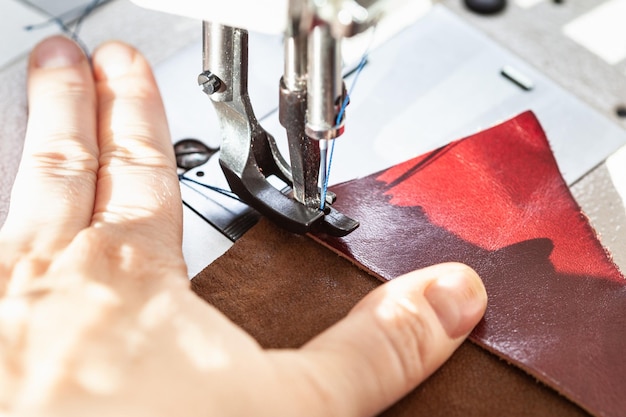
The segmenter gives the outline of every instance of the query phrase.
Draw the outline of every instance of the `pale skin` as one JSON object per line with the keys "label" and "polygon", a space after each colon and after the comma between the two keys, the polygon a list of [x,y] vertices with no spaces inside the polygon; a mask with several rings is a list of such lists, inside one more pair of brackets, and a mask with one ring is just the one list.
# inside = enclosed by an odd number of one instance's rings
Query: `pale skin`
{"label": "pale skin", "polygon": [[122,43],[106,43],[93,53],[93,70],[77,46],[63,37],[54,37],[37,46],[30,57],[28,82],[29,118],[23,158],[12,194],[10,212],[0,232],[0,415],[21,416],[371,416],[384,410],[432,374],[462,342],[483,315],[488,300],[477,273],[462,264],[437,265],[402,276],[370,293],[341,321],[296,350],[263,350],[256,341],[190,290],[181,250],[182,210],[171,143],[161,100],[147,61],[138,52]]}

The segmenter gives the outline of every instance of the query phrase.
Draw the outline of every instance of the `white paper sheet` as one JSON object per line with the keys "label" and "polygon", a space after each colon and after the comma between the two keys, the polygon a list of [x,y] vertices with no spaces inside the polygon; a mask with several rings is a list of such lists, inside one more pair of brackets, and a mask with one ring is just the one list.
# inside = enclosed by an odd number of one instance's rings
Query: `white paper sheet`
{"label": "white paper sheet", "polygon": [[608,63],[612,65],[618,63],[626,58],[626,0],[611,0],[595,8],[591,11],[577,18],[564,26],[563,31],[567,36],[603,59]]}

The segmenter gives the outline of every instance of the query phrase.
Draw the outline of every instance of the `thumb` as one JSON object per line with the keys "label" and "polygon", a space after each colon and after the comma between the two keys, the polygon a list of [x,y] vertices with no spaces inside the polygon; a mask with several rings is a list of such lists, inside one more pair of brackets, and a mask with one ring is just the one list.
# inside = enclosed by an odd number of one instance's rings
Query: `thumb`
{"label": "thumb", "polygon": [[304,346],[299,357],[298,366],[290,369],[305,372],[306,379],[322,400],[310,405],[312,409],[319,409],[319,415],[363,416],[376,414],[394,403],[424,380],[446,361],[467,336],[483,315],[487,304],[487,296],[483,285],[477,274],[466,265],[449,263],[418,270],[398,278],[376,289],[355,306],[348,316]]}

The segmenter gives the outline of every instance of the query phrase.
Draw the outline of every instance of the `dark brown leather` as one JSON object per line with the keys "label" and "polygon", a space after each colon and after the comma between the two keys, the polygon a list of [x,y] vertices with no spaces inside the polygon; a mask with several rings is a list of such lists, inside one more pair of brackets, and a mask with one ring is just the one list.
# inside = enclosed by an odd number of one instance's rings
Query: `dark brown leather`
{"label": "dark brown leather", "polygon": [[[474,267],[484,280],[491,300],[485,318],[472,335],[474,341],[545,382],[596,415],[619,416],[626,410],[626,365],[621,357],[625,350],[626,291],[623,279],[604,251],[560,177],[541,128],[531,114],[525,114],[498,127],[370,177],[337,186],[339,210],[362,221],[360,229],[342,240],[318,237],[377,276],[388,279],[413,269],[443,261],[462,261]],[[263,221],[228,252],[192,281],[194,289],[257,338],[265,347],[295,347],[341,318],[376,282],[367,274],[303,237],[289,235]],[[513,367],[466,342],[449,363],[414,392],[386,413],[390,415],[585,415],[582,410]]]}
{"label": "dark brown leather", "polygon": [[[292,348],[300,346],[340,319],[366,294],[380,284],[378,280],[337,255],[306,237],[290,234],[263,219],[226,253],[192,280],[192,288],[204,299],[214,305],[253,336],[266,348]],[[583,410],[526,374],[470,342],[466,342],[442,368],[423,384],[397,404],[384,413],[384,417],[438,417],[531,416],[535,417],[572,416],[589,416]]]}

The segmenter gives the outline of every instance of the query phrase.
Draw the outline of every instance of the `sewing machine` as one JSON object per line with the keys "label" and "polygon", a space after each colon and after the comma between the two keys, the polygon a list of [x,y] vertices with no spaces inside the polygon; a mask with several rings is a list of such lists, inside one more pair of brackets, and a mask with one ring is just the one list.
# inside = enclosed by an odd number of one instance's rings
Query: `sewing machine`
{"label": "sewing machine", "polygon": [[[453,1],[421,11],[403,26],[395,25],[384,43],[370,48],[367,64],[361,76],[348,113],[348,128],[336,145],[331,184],[370,174],[485,128],[529,109],[536,113],[547,133],[561,170],[568,184],[573,184],[625,142],[623,131],[610,120],[544,74],[534,65],[470,25],[448,7],[458,3]],[[250,91],[258,118],[266,130],[271,131],[284,156],[288,154],[287,138],[278,115],[278,81],[284,72],[281,42],[289,17],[287,0],[245,4],[244,0],[221,5],[211,1],[198,4],[193,1],[134,1],[147,7],[195,17],[209,17],[216,23],[247,27],[250,31],[250,61],[253,65],[249,75]],[[156,77],[163,95],[174,142],[187,138],[197,138],[211,147],[224,146],[224,125],[230,130],[230,137],[248,139],[249,125],[234,124],[211,109],[210,100],[200,91],[194,79],[202,70],[200,57],[207,48],[195,42],[156,66]],[[232,207],[229,199],[186,180],[181,182],[185,215],[183,248],[191,276],[219,256],[255,222],[248,222],[241,228],[248,207]],[[228,187],[216,158],[211,158],[206,164],[185,171],[184,178],[212,186]],[[234,161],[245,168],[252,156],[259,168],[258,158],[247,143],[233,145]],[[532,88],[526,90],[501,73],[506,65],[532,82]],[[367,46],[360,45],[352,50],[349,45],[343,51],[351,69]],[[289,200],[289,206],[297,205],[320,216],[318,207],[308,208],[300,202]],[[248,115],[228,110],[230,114],[248,122]],[[263,202],[272,202],[276,192],[271,190],[271,198],[257,194]],[[375,37],[380,39],[385,25],[378,24]],[[265,171],[254,176],[266,186]],[[588,147],[589,137],[595,138],[593,148]],[[411,5],[432,2],[412,0]],[[319,220],[314,227],[325,227],[324,222]],[[348,44],[353,42],[359,36],[348,39]],[[222,124],[222,133],[215,127]],[[485,19],[486,24],[497,20]],[[281,202],[288,197],[279,196]]]}
{"label": "sewing machine", "polygon": [[[197,82],[212,100],[220,122],[222,138],[220,164],[230,187],[241,199],[261,213],[292,232],[303,233],[315,230],[338,236],[346,235],[358,227],[358,222],[331,208],[336,196],[327,190],[327,167],[329,142],[341,136],[345,128],[345,108],[349,101],[342,75],[342,39],[362,33],[375,25],[387,13],[407,0],[289,0],[262,2],[231,1],[227,2],[207,1],[134,1],[140,5],[174,13],[186,14],[207,19],[203,24],[203,70]],[[289,164],[282,155],[274,139],[257,121],[248,92],[248,29],[265,32],[283,31],[284,37],[284,73],[277,86],[280,94],[279,113],[280,122],[286,131],[289,145]],[[291,192],[280,191],[268,179],[274,175],[290,186]]]}

